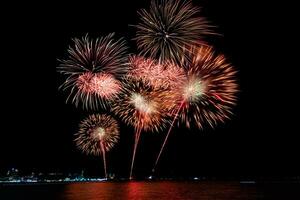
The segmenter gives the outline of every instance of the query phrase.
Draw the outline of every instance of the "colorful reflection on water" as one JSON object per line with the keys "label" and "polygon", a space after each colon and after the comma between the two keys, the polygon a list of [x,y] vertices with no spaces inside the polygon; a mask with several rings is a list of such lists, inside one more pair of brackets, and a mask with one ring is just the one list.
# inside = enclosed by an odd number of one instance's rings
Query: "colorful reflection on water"
{"label": "colorful reflection on water", "polygon": [[69,200],[99,200],[97,199],[109,200],[113,199],[148,200],[158,199],[162,200],[200,199],[206,200],[207,199],[222,199],[226,200],[241,199],[255,199],[257,196],[255,187],[242,187],[238,182],[234,183],[222,182],[172,182],[168,181],[158,182],[133,182],[125,182],[113,183],[109,182],[103,183],[74,184],[70,184],[66,186],[64,194],[64,199]]}
{"label": "colorful reflection on water", "polygon": [[266,199],[274,199],[278,200],[289,199],[300,199],[300,182],[295,182],[289,183],[289,182],[242,184],[240,182],[228,181],[133,181],[127,182],[122,182],[75,183],[65,184],[18,184],[14,185],[10,184],[6,185],[0,185],[0,200],[85,200],[165,200],[192,200],[196,199],[207,200],[215,199],[222,200],[243,200]]}

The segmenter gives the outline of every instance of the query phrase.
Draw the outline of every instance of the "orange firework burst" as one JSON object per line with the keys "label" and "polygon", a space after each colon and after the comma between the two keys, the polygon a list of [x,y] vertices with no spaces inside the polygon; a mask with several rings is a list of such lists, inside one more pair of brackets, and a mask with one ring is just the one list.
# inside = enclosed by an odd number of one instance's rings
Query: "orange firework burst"
{"label": "orange firework burst", "polygon": [[64,89],[70,89],[70,93],[67,100],[72,99],[72,102],[77,106],[81,103],[85,109],[98,109],[99,105],[104,109],[115,98],[118,93],[121,86],[119,81],[117,80],[127,73],[127,68],[125,64],[127,60],[127,56],[125,44],[122,39],[115,41],[113,38],[114,34],[108,34],[108,36],[95,39],[97,40],[90,39],[87,35],[81,39],[74,38],[74,47],[69,47],[68,51],[69,55],[68,59],[64,60],[59,60],[61,63],[57,70],[67,76],[67,80],[60,87]]}
{"label": "orange firework burst", "polygon": [[218,122],[222,122],[230,116],[232,107],[236,104],[236,94],[238,91],[238,86],[235,79],[236,72],[230,64],[226,62],[224,55],[216,55],[211,47],[199,46],[201,47],[194,46],[189,51],[190,58],[183,64],[187,71],[186,79],[179,87],[178,93],[175,93],[180,100],[178,105],[174,107],[174,117],[158,155],[153,169],[151,170],[154,172],[163,150],[165,146],[176,119],[179,117],[181,122],[185,124],[188,128],[191,126],[191,122],[195,124],[199,128],[203,128],[203,124],[207,123],[213,128]]}
{"label": "orange firework burst", "polygon": [[238,91],[238,86],[235,78],[236,70],[228,63],[223,55],[216,55],[211,47],[200,46],[191,48],[191,62],[185,66],[187,70],[187,79],[181,88],[182,98],[182,110],[180,114],[181,122],[185,123],[187,127],[190,127],[190,122],[194,122],[200,129],[207,122],[212,128],[219,122],[224,122],[225,119],[230,117],[232,108],[236,103],[236,94]]}
{"label": "orange firework burst", "polygon": [[120,98],[114,103],[113,110],[126,124],[132,125],[135,129],[135,140],[133,153],[130,174],[130,178],[132,178],[132,170],[134,165],[135,155],[140,136],[142,130],[147,131],[158,131],[165,127],[168,121],[166,118],[167,114],[166,107],[171,101],[168,97],[168,89],[155,87],[148,83],[144,80],[139,78],[130,78],[126,77],[124,81],[124,86],[120,95]]}
{"label": "orange firework burst", "polygon": [[137,30],[136,39],[138,48],[142,54],[165,61],[166,60],[172,60],[176,62],[179,62],[184,52],[184,47],[191,45],[200,44],[199,39],[201,40],[205,34],[213,34],[211,27],[205,18],[198,16],[200,9],[197,7],[193,6],[191,0],[158,0],[160,1],[152,0],[151,5],[149,10],[141,9],[138,13],[141,18],[141,22],[136,26]]}
{"label": "orange firework burst", "polygon": [[122,89],[120,96],[113,105],[113,110],[123,121],[129,125],[131,125],[136,129],[141,129],[145,131],[158,131],[165,127],[166,121],[165,119],[166,113],[165,111],[167,107],[171,100],[168,96],[168,90],[162,87],[155,87],[150,84],[145,80],[140,78],[130,78],[126,77],[124,80],[124,85]]}
{"label": "orange firework burst", "polygon": [[118,142],[119,138],[119,127],[117,121],[111,117],[107,115],[103,114],[93,114],[81,122],[79,126],[80,127],[79,132],[75,134],[75,140],[77,147],[85,153],[89,155],[94,155],[98,156],[98,155],[102,154],[104,165],[105,175],[107,178],[106,165],[106,159],[105,155],[107,151],[108,151]]}
{"label": "orange firework burst", "polygon": [[164,62],[160,62],[160,63],[153,59],[149,58],[147,59],[143,57],[139,56],[131,56],[129,59],[129,74],[128,72],[129,77],[141,78],[142,79],[146,80],[152,85],[156,87],[164,87],[172,89],[179,85],[178,83],[183,81],[185,77],[185,75],[184,70],[175,64],[169,61]]}

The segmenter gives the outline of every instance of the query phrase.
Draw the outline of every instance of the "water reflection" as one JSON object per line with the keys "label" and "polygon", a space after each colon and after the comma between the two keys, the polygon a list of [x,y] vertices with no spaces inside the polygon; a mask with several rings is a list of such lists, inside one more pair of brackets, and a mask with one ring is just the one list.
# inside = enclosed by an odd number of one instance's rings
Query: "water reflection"
{"label": "water reflection", "polygon": [[68,200],[109,200],[113,199],[128,200],[126,199],[135,200],[150,200],[157,199],[161,200],[168,199],[166,200],[193,199],[200,199],[205,200],[209,199],[238,200],[242,199],[247,200],[257,199],[257,194],[255,186],[248,186],[246,187],[242,186],[237,182],[174,182],[167,181],[163,182],[133,182],[118,182],[114,183],[110,182],[102,183],[78,183],[66,185],[62,198]]}
{"label": "water reflection", "polygon": [[252,200],[256,199],[289,200],[300,200],[300,182],[277,182],[262,182],[251,184],[241,184],[238,182],[203,181],[176,182],[176,181],[144,181],[136,182],[132,181],[130,182],[109,182],[97,183],[47,184],[42,183],[32,184],[14,184],[0,185],[0,200],[141,200],[153,200],[157,199],[162,200],[190,200],[198,199],[205,200],[211,199],[224,200]]}

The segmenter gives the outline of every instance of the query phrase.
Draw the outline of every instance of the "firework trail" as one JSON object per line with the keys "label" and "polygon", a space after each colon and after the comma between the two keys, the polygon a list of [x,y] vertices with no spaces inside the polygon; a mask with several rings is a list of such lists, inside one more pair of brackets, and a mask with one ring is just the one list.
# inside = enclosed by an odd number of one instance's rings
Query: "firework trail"
{"label": "firework trail", "polygon": [[216,55],[211,47],[199,46],[201,47],[193,47],[190,51],[191,63],[185,63],[185,67],[187,71],[187,75],[185,83],[181,87],[180,91],[181,97],[181,103],[175,109],[175,115],[159,153],[152,172],[154,172],[174,123],[177,118],[179,118],[181,123],[185,123],[186,127],[190,128],[190,123],[193,122],[199,129],[203,129],[203,124],[207,124],[212,127],[216,126],[218,122],[223,122],[230,117],[232,108],[236,103],[236,94],[238,91],[238,86],[235,79],[236,72],[232,66],[228,63],[223,55]]}
{"label": "firework trail", "polygon": [[165,107],[170,104],[171,100],[168,97],[168,90],[164,88],[153,87],[153,86],[142,79],[137,79],[130,77],[125,77],[122,90],[120,96],[113,105],[112,109],[125,123],[134,127],[135,131],[135,139],[132,159],[130,171],[130,178],[132,178],[132,173],[134,165],[135,159],[136,151],[140,138],[141,131],[155,131],[157,132],[165,128],[168,121],[166,117],[167,113]]}
{"label": "firework trail", "polygon": [[109,34],[107,36],[95,39],[91,39],[87,36],[80,39],[77,38],[73,39],[74,45],[69,47],[68,52],[68,58],[64,60],[59,60],[60,64],[58,68],[59,72],[67,76],[66,81],[59,87],[65,90],[70,90],[70,93],[67,99],[67,101],[71,100],[77,107],[80,103],[86,109],[98,109],[99,106],[106,108],[117,95],[119,93],[121,86],[119,79],[127,72],[127,68],[125,64],[127,61],[127,48],[123,39],[115,40],[113,38],[114,34]]}
{"label": "firework trail", "polygon": [[75,142],[77,147],[82,151],[88,155],[102,155],[105,175],[107,179],[106,160],[106,152],[110,150],[119,140],[119,127],[117,121],[111,117],[107,115],[103,114],[94,114],[91,115],[80,123],[78,133],[75,134]]}
{"label": "firework trail", "polygon": [[157,165],[162,153],[168,139],[172,129],[177,118],[182,107],[184,102],[182,100],[182,102],[177,110],[173,119],[171,123],[170,128],[169,128],[163,143],[158,155],[155,162],[154,166],[152,170],[152,173],[156,172],[155,171],[155,169]]}
{"label": "firework trail", "polygon": [[137,30],[136,36],[134,39],[137,43],[138,49],[143,54],[163,61],[167,60],[171,60],[178,63],[182,59],[182,55],[184,55],[184,50],[186,46],[198,44],[203,44],[202,39],[204,35],[214,34],[211,29],[212,27],[205,18],[198,16],[200,8],[193,6],[191,0],[151,0],[150,10],[141,9],[138,13],[141,19],[141,21],[135,26]]}

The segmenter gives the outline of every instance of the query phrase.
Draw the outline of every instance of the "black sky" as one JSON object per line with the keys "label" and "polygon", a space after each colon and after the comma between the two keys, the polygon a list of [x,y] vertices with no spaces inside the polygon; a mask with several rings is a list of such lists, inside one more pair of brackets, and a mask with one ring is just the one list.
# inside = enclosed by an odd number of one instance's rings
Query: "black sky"
{"label": "black sky", "polygon": [[[0,169],[2,173],[12,166],[25,170],[65,171],[85,169],[91,173],[102,172],[102,159],[83,155],[74,147],[73,135],[77,130],[79,121],[89,114],[69,104],[65,104],[66,93],[57,90],[63,78],[55,71],[58,64],[56,58],[64,58],[72,37],[81,37],[87,33],[94,38],[115,31],[118,37],[123,36],[131,46],[131,53],[136,52],[134,42],[130,41],[136,31],[127,24],[135,24],[139,20],[135,10],[149,6],[149,0],[123,1],[111,0],[105,3],[99,0],[95,3],[87,2],[64,4],[57,3],[36,5],[18,5],[18,9],[12,8],[14,17],[6,21],[2,43],[3,57],[1,65],[2,70],[1,91],[2,113],[0,141]],[[269,26],[276,20],[268,16],[270,10],[262,8],[260,4],[254,1],[240,1],[194,0],[194,4],[202,6],[202,13],[217,27],[217,31],[224,36],[207,38],[210,44],[214,45],[218,51],[223,52],[239,72],[238,77],[240,86],[239,101],[231,121],[220,125],[214,130],[203,130],[179,128],[172,134],[158,168],[161,175],[261,175],[269,176],[282,175],[299,175],[300,167],[298,163],[300,148],[296,130],[293,130],[296,120],[291,114],[295,108],[286,89],[286,78],[284,69],[288,70],[282,54],[277,52],[282,49],[277,45],[280,38],[271,41]],[[133,139],[133,129],[122,125],[121,132],[121,141],[109,155],[109,170],[123,176],[127,175],[131,156]],[[138,150],[135,173],[143,175],[149,174],[164,134],[144,133]]]}

